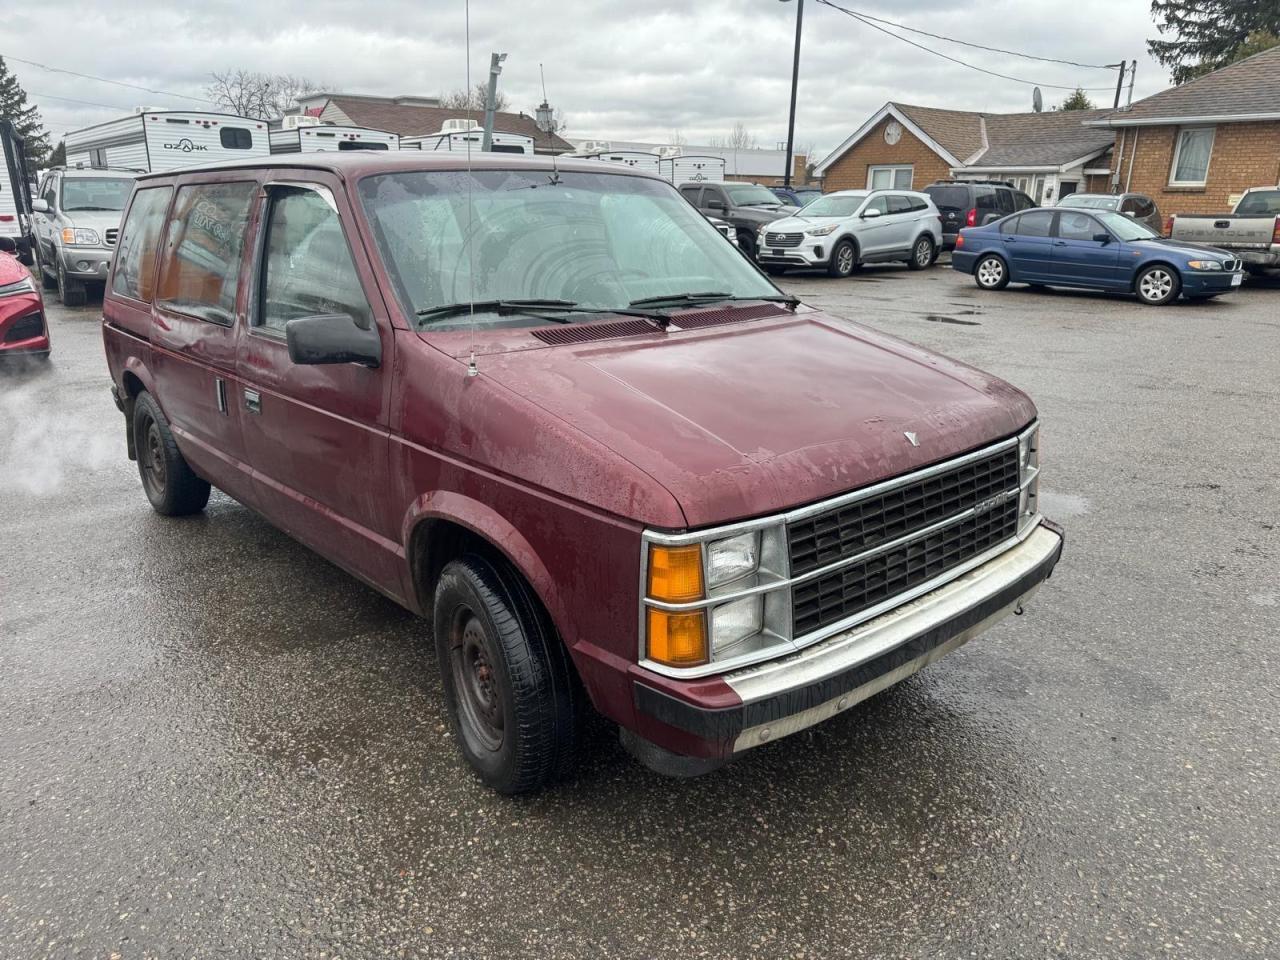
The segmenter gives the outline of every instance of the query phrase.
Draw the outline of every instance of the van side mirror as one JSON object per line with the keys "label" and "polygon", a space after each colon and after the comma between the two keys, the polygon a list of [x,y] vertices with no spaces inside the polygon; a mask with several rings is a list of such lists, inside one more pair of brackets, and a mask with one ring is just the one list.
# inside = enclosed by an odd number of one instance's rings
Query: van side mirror
{"label": "van side mirror", "polygon": [[341,314],[331,314],[297,318],[286,322],[285,330],[290,359],[297,364],[309,365],[355,363],[370,367],[380,367],[381,355],[381,341],[375,325],[363,329],[352,316]]}
{"label": "van side mirror", "polygon": [[42,198],[36,198],[31,201],[31,208],[33,213],[48,213],[50,209],[48,202]]}

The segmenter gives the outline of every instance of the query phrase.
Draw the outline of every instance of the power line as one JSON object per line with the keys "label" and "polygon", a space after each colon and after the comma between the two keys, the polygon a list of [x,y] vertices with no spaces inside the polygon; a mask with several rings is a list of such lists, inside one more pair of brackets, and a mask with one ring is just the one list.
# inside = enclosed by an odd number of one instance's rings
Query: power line
{"label": "power line", "polygon": [[1098,65],[1035,55],[988,46],[932,33],[859,11],[850,10],[832,3],[827,4],[853,16],[873,21],[924,36],[978,49],[1039,61],[1075,66],[1090,69],[1119,69],[1119,64]]}
{"label": "power line", "polygon": [[1028,85],[1056,89],[1074,91],[1078,89],[1089,92],[1111,91],[1111,86],[1088,88],[1042,83],[993,71],[959,59],[901,36],[870,20],[829,0],[817,0],[817,2],[828,6],[845,14],[858,22],[877,30],[893,38],[931,54],[959,65],[988,75]]}
{"label": "power line", "polygon": [[111,104],[107,104],[62,96],[38,93],[34,91],[29,91],[29,95],[34,98],[41,99],[48,99],[64,101],[79,104],[116,110],[129,110],[133,108]]}
{"label": "power line", "polygon": [[51,72],[60,73],[85,79],[106,83],[159,95],[205,103],[215,104],[218,102],[210,99],[160,90],[116,80],[90,75],[48,65],[1,53],[0,57],[39,68]]}

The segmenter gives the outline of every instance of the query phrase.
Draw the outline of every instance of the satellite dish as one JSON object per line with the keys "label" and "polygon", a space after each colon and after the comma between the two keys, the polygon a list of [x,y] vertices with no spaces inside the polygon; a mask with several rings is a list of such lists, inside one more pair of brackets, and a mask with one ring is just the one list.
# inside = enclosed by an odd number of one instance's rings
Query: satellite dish
{"label": "satellite dish", "polygon": [[1043,100],[1040,88],[1038,87],[1033,87],[1033,110],[1036,112],[1042,112],[1043,106]]}

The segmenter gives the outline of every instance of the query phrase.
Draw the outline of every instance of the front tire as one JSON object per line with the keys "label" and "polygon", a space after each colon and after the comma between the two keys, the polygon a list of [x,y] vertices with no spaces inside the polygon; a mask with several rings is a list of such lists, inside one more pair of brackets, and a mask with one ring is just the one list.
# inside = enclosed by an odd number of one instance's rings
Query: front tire
{"label": "front tire", "polygon": [[1173,268],[1160,264],[1155,264],[1140,272],[1135,281],[1134,288],[1140,300],[1147,305],[1157,306],[1166,304],[1177,298],[1181,288],[1180,278]]}
{"label": "front tire", "polygon": [[839,279],[851,277],[857,266],[857,248],[851,240],[846,239],[840,241],[832,251],[827,267],[828,276]]}
{"label": "front tire", "polygon": [[183,516],[201,512],[206,505],[211,491],[210,484],[194,473],[179,451],[166,418],[151,395],[143,390],[135,399],[133,410],[133,428],[138,467],[144,490],[153,508],[163,516]]}
{"label": "front tire", "polygon": [[974,276],[976,284],[983,290],[1002,290],[1009,284],[1009,271],[1007,265],[1003,259],[997,255],[989,254],[979,259],[974,268]]}
{"label": "front tire", "polygon": [[908,261],[908,267],[912,270],[921,270],[931,266],[936,259],[937,255],[932,239],[927,235],[921,235],[913,246],[911,255]]}
{"label": "front tire", "polygon": [[76,307],[85,305],[87,297],[85,285],[82,281],[74,280],[66,276],[65,267],[59,256],[56,268],[56,282],[59,300],[64,305],[70,307]]}
{"label": "front tire", "polygon": [[578,736],[579,688],[575,684],[568,653],[537,598],[522,577],[506,565],[475,554],[447,563],[435,587],[433,624],[439,666],[452,729],[465,758],[486,785],[505,795],[534,792],[563,774],[571,763]]}
{"label": "front tire", "polygon": [[755,261],[757,257],[757,243],[755,235],[746,230],[737,230],[736,235],[739,249],[748,256],[751,260]]}

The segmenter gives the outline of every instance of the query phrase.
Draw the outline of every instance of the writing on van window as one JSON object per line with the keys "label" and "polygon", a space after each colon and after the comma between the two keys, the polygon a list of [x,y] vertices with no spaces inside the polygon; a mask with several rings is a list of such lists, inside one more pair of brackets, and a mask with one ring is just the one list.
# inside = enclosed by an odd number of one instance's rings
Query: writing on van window
{"label": "writing on van window", "polygon": [[234,316],[246,224],[255,187],[254,183],[201,184],[183,187],[178,192],[165,246],[156,300],[168,308],[214,322],[229,324]]}

